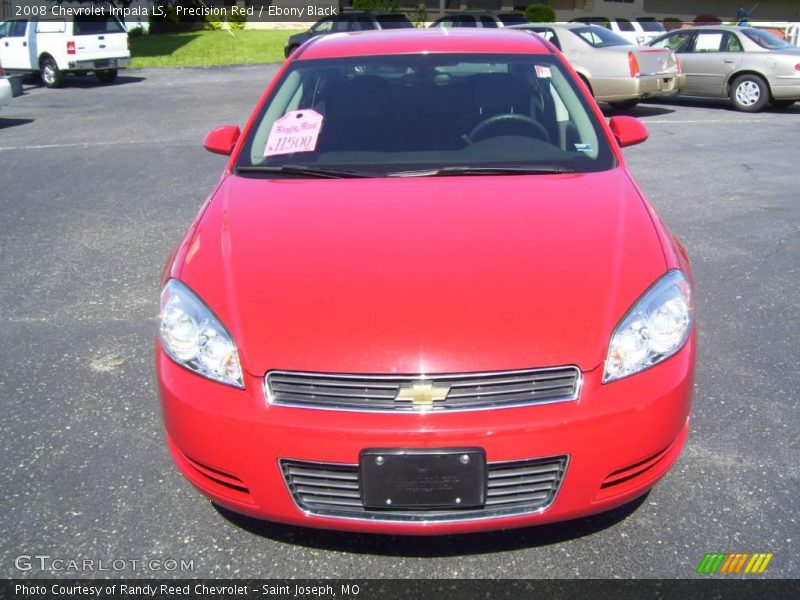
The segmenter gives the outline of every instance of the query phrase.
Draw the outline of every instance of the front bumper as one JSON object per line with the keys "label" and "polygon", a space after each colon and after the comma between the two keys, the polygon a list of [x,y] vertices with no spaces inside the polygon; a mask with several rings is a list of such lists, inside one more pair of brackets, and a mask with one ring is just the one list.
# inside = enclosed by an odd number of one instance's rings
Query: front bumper
{"label": "front bumper", "polygon": [[[663,363],[634,376],[602,386],[600,367],[586,373],[578,400],[545,405],[457,413],[393,414],[330,411],[267,405],[261,378],[246,374],[244,391],[205,380],[175,364],[159,348],[156,359],[168,446],[179,469],[190,482],[220,505],[259,518],[296,525],[355,531],[400,534],[441,534],[511,528],[569,519],[601,512],[632,500],[650,489],[669,469],[679,455],[688,429],[695,348],[694,334],[684,349]],[[406,522],[386,519],[330,517],[300,509],[289,490],[278,462],[284,459],[323,463],[358,464],[361,449],[386,448],[484,448],[488,463],[566,455],[569,463],[554,500],[546,508],[528,514],[459,520]]]}
{"label": "front bumper", "polygon": [[597,101],[605,101],[609,102],[648,98],[658,96],[666,96],[675,94],[685,86],[686,76],[682,74],[658,73],[660,74],[641,75],[637,77],[603,78],[592,78],[592,87]]}

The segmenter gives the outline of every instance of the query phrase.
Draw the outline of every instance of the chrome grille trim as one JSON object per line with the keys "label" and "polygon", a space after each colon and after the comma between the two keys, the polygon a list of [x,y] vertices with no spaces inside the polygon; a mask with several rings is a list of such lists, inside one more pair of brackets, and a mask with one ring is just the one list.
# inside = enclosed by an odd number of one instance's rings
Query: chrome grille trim
{"label": "chrome grille trim", "polygon": [[453,510],[365,509],[361,498],[359,468],[358,464],[326,463],[280,459],[279,465],[289,492],[298,508],[308,515],[354,520],[392,522],[442,522],[480,520],[539,513],[550,507],[558,494],[568,466],[569,455],[503,462],[487,463],[487,488],[486,505],[481,508]]}
{"label": "chrome grille trim", "polygon": [[411,401],[395,399],[401,389],[420,384],[450,387],[445,400],[436,400],[426,413],[448,413],[458,411],[487,410],[571,401],[578,399],[582,382],[582,372],[574,365],[560,367],[494,372],[430,375],[368,375],[300,372],[275,370],[267,373],[264,383],[265,392],[269,405],[328,410],[367,412],[391,412],[407,414],[418,414],[422,411],[415,408]]}

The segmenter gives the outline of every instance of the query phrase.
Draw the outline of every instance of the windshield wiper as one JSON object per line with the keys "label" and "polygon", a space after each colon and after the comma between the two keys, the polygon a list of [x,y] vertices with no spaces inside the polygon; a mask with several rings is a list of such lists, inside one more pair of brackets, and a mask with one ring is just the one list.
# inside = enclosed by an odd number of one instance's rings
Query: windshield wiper
{"label": "windshield wiper", "polygon": [[559,167],[535,166],[493,166],[481,167],[459,166],[453,166],[436,169],[421,170],[389,173],[390,177],[432,177],[451,176],[474,175],[519,175],[542,174],[555,174],[574,173],[574,169]]}
{"label": "windshield wiper", "polygon": [[236,172],[244,174],[251,173],[274,173],[292,175],[302,175],[315,178],[359,178],[374,177],[374,175],[361,172],[346,170],[329,169],[322,167],[318,167],[298,165],[288,165],[276,166],[258,165],[246,166],[236,166]]}

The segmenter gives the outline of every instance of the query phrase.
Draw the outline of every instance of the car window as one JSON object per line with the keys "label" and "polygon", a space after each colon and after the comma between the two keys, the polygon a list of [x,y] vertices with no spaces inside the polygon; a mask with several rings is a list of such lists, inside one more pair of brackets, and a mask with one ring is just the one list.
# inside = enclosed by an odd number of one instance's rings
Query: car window
{"label": "car window", "polygon": [[743,52],[743,47],[740,41],[736,35],[732,33],[728,32],[725,34],[725,38],[722,44],[722,50],[726,52]]}
{"label": "car window", "polygon": [[530,23],[523,13],[500,13],[498,17],[502,23],[506,25],[521,24],[525,24]]}
{"label": "car window", "polygon": [[371,19],[365,16],[359,16],[358,18],[352,19],[348,27],[348,31],[368,31],[377,28]]}
{"label": "car window", "polygon": [[527,29],[533,31],[548,41],[552,43],[560,50],[562,49],[556,33],[555,31],[549,28],[532,27]]}
{"label": "car window", "polygon": [[498,26],[496,21],[492,18],[488,16],[480,16],[480,22],[484,28],[497,28]]}
{"label": "car window", "polygon": [[678,52],[686,52],[690,45],[694,33],[686,31],[688,32],[680,32],[669,34],[654,41],[649,45],[654,48],[666,48]]}
{"label": "car window", "polygon": [[621,36],[609,30],[592,25],[588,26],[572,28],[570,31],[586,43],[596,48],[601,48],[624,45],[630,45],[630,42]]}
{"label": "car window", "polygon": [[662,33],[666,31],[663,25],[659,22],[653,18],[643,17],[636,19],[642,28],[644,32],[655,33]]}
{"label": "car window", "polygon": [[476,20],[471,16],[462,16],[456,18],[456,27],[469,27],[473,28],[477,27]]}
{"label": "car window", "polygon": [[404,14],[386,14],[384,15],[376,15],[375,18],[383,29],[411,28],[413,25]]}
{"label": "car window", "polygon": [[311,27],[310,31],[317,34],[328,33],[332,31],[334,22],[332,18],[328,18],[318,22],[318,23]]}
{"label": "car window", "polygon": [[699,53],[718,52],[721,50],[723,41],[724,33],[716,31],[712,32],[706,31],[697,32],[693,48],[693,52]]}
{"label": "car window", "polygon": [[[292,62],[257,115],[236,163],[240,166],[278,166],[288,164],[352,170],[377,176],[422,169],[439,169],[447,166],[470,167],[509,165],[567,169],[583,172],[605,170],[615,166],[613,154],[587,99],[557,57],[549,54],[521,55],[494,54],[458,55],[434,53],[304,60]],[[316,140],[305,151],[282,154],[273,151],[275,121],[288,115],[302,115],[304,111],[314,111],[321,120]]]}
{"label": "car window", "polygon": [[453,18],[447,18],[439,20],[435,23],[436,26],[441,27],[447,27],[447,28],[455,26],[455,22]]}
{"label": "car window", "polygon": [[75,36],[86,35],[96,35],[118,33],[125,33],[124,26],[113,17],[91,17],[77,16],[75,18],[73,31]]}
{"label": "car window", "polygon": [[620,31],[629,32],[634,32],[635,28],[631,21],[621,18],[616,18],[616,22]]}
{"label": "car window", "polygon": [[785,41],[768,32],[754,28],[744,28],[740,31],[750,39],[762,47],[767,49],[774,50],[786,48],[792,48],[793,46]]}
{"label": "car window", "polygon": [[26,33],[28,20],[15,20],[13,21],[8,21],[2,24],[4,29],[1,35],[4,37],[24,37]]}

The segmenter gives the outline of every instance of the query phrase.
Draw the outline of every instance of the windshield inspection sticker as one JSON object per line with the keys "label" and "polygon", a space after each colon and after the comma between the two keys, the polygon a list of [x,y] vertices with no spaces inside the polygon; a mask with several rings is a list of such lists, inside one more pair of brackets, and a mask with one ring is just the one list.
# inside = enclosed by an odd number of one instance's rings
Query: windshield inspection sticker
{"label": "windshield inspection sticker", "polygon": [[574,144],[576,151],[583,152],[592,152],[593,148],[591,144],[577,143],[575,144]]}
{"label": "windshield inspection sticker", "polygon": [[549,67],[539,65],[535,65],[535,70],[537,77],[542,78],[551,78],[551,71]]}
{"label": "windshield inspection sticker", "polygon": [[310,152],[315,151],[323,120],[322,115],[313,110],[302,110],[290,111],[274,122],[267,140],[264,152],[265,157],[300,152]]}

